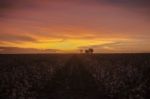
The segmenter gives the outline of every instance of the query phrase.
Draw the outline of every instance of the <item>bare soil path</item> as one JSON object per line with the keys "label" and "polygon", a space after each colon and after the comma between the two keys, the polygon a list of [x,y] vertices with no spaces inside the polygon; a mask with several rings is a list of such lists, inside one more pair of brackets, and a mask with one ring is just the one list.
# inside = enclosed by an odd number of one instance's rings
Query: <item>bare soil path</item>
{"label": "bare soil path", "polygon": [[89,72],[84,68],[85,64],[82,63],[82,62],[78,56],[74,56],[66,63],[65,67],[60,70],[58,70],[52,79],[52,83],[47,86],[47,90],[44,90],[44,96],[49,97],[51,99],[99,99],[100,96],[102,98],[103,96],[99,93],[97,84],[96,84],[95,80]]}

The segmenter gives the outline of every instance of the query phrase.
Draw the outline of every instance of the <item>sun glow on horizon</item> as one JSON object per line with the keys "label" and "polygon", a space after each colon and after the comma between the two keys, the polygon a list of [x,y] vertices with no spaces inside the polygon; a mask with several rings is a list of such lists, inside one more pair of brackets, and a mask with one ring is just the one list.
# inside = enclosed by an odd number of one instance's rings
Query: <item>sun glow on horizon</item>
{"label": "sun glow on horizon", "polygon": [[28,42],[24,42],[21,44],[17,44],[11,43],[11,44],[9,43],[10,46],[25,48],[29,48],[44,49],[51,49],[66,50],[76,50],[80,48],[81,47],[88,46],[86,45],[90,46],[95,45],[99,45],[107,43],[111,43],[113,41],[108,41],[94,40],[90,40],[74,39],[66,39],[68,40],[56,41],[58,40],[54,41],[50,41],[52,40],[48,41],[48,39],[45,43],[44,41],[40,43]]}
{"label": "sun glow on horizon", "polygon": [[148,1],[144,0],[139,1],[129,0],[125,0],[121,1],[117,0],[116,1],[104,0],[90,0],[86,2],[83,0],[44,0],[44,2],[40,0],[4,0],[0,2],[1,6],[0,7],[0,42],[0,53],[4,53],[31,52],[53,52],[57,51],[64,52],[78,52],[80,49],[93,48],[95,52],[104,52],[108,53],[119,52],[123,53],[130,52],[150,52],[150,23],[148,11],[149,11]]}

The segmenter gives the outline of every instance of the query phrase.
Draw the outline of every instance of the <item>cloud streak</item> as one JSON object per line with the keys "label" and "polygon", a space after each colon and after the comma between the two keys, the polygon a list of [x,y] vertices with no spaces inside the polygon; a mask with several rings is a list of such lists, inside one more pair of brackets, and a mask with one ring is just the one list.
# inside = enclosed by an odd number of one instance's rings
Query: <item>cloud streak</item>
{"label": "cloud streak", "polygon": [[40,53],[57,53],[62,52],[60,50],[50,49],[43,50],[31,48],[26,48],[12,47],[0,47],[0,54],[18,54],[23,53],[21,54],[26,54],[35,53],[33,54]]}
{"label": "cloud streak", "polygon": [[[94,49],[96,53],[142,53],[142,52],[146,53],[150,53],[150,50],[149,43],[145,43],[142,41],[116,41],[114,42],[102,44],[100,44],[89,46],[83,46],[78,49],[85,49],[92,48]],[[146,45],[147,47],[146,49],[142,49],[145,48]]]}
{"label": "cloud streak", "polygon": [[0,41],[9,42],[36,42],[37,40],[29,36],[21,35],[5,34],[0,34]]}

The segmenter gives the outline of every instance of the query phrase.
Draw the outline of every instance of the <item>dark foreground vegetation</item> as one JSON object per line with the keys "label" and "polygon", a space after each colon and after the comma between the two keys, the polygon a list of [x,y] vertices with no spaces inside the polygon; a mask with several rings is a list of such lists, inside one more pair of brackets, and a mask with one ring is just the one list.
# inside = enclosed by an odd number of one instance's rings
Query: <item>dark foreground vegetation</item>
{"label": "dark foreground vegetation", "polygon": [[79,54],[77,55],[65,54],[33,55],[0,55],[0,99],[150,99],[150,54],[101,54],[85,55]]}

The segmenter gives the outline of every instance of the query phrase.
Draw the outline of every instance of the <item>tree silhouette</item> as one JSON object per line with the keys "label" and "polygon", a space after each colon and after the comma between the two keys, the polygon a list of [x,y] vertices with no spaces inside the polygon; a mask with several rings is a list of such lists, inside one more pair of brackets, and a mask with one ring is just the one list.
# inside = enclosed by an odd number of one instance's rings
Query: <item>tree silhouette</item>
{"label": "tree silhouette", "polygon": [[89,48],[89,53],[92,54],[93,54],[94,50],[91,48]]}
{"label": "tree silhouette", "polygon": [[83,50],[81,48],[80,53],[83,53]]}
{"label": "tree silhouette", "polygon": [[94,50],[91,48],[87,49],[85,51],[86,54],[93,54]]}

